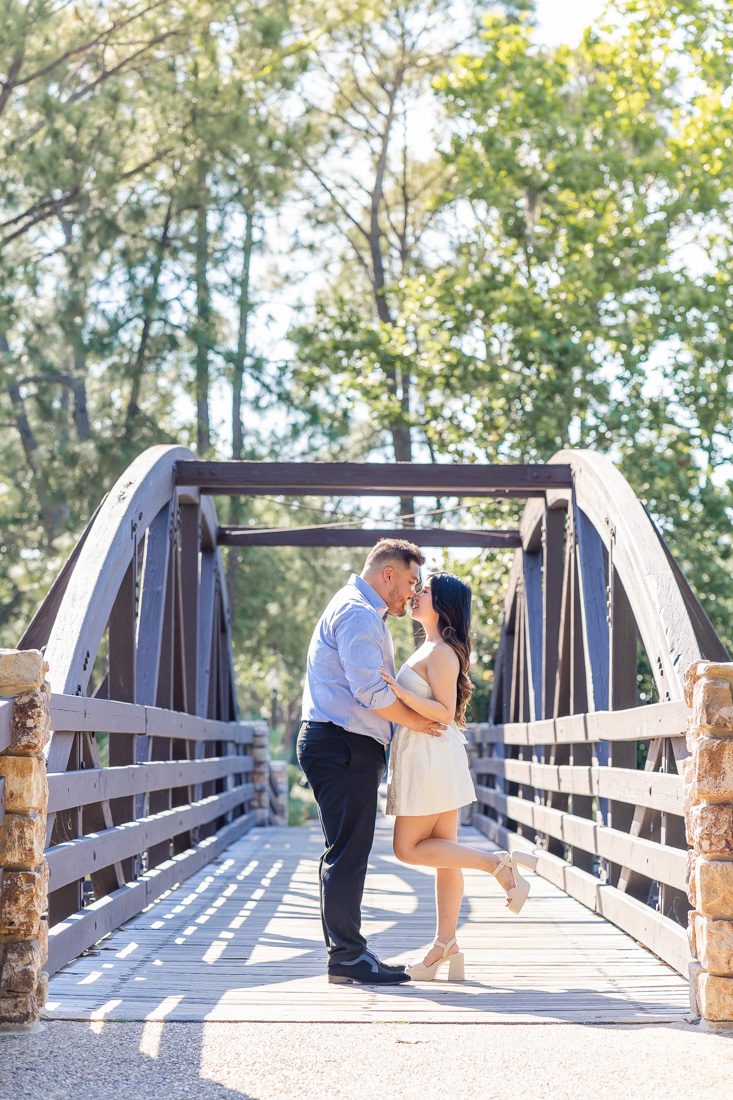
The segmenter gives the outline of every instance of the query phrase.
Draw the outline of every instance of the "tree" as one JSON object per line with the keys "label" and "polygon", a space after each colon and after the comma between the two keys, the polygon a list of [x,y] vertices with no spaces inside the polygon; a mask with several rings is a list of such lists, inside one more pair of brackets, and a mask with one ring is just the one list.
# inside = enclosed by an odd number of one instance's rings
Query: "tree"
{"label": "tree", "polygon": [[[4,470],[0,501],[3,558],[13,564],[0,582],[4,632],[11,643],[98,501],[100,485],[109,485],[136,453],[152,442],[215,438],[206,419],[212,379],[234,387],[240,425],[244,373],[256,380],[261,368],[239,319],[257,310],[247,280],[233,279],[224,265],[257,247],[257,236],[243,228],[243,209],[262,219],[280,202],[291,175],[283,169],[293,129],[288,98],[308,56],[306,41],[292,23],[287,5],[243,0],[211,0],[207,3],[90,4],[81,0],[69,5],[9,3],[1,93],[4,157],[0,183],[0,411],[4,432]],[[197,425],[186,416],[189,395],[198,403]]]}
{"label": "tree", "polygon": [[[413,427],[421,421],[419,401],[414,392],[412,364],[415,349],[409,324],[402,315],[400,285],[426,263],[426,244],[436,216],[431,200],[445,185],[450,171],[432,149],[421,114],[430,81],[473,29],[470,15],[447,28],[457,9],[446,0],[424,0],[420,3],[381,5],[378,12],[369,6],[339,5],[321,45],[316,50],[316,88],[319,103],[327,96],[326,106],[314,111],[314,124],[321,126],[321,148],[300,159],[314,186],[312,221],[324,233],[324,244],[335,252],[334,278],[328,280],[317,300],[314,318],[291,333],[297,348],[292,377],[297,397],[318,405],[326,388],[346,411],[355,404],[365,407],[376,435],[386,434],[396,461],[413,460]],[[402,495],[399,508],[410,525],[416,506],[411,496]]]}

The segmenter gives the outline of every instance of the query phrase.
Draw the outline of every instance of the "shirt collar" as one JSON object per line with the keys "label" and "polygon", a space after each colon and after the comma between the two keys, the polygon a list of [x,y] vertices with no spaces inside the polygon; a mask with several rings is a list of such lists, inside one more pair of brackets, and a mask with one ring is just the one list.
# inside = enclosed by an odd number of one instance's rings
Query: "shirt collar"
{"label": "shirt collar", "polygon": [[358,575],[352,574],[349,579],[349,583],[355,586],[375,609],[383,620],[387,617],[388,610],[387,604],[371,585]]}

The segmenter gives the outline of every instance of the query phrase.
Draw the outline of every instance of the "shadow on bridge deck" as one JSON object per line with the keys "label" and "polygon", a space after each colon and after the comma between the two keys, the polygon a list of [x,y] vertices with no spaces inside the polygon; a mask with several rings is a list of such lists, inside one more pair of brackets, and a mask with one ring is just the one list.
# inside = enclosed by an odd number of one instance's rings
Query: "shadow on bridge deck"
{"label": "shadow on bridge deck", "polygon": [[[317,862],[322,847],[319,829],[254,829],[211,864],[53,977],[45,1017],[58,1020],[155,1021],[494,1023],[653,1023],[682,1021],[688,1011],[687,982],[620,931],[536,875],[532,877],[532,895],[520,917],[508,916],[499,887],[481,872],[466,872],[466,893],[459,936],[466,955],[467,981],[458,985],[444,981],[385,989],[328,985],[318,907]],[[383,819],[378,826],[364,901],[365,931],[380,957],[404,961],[417,956],[433,935],[432,872],[399,864],[390,851],[391,824]],[[464,838],[481,847],[489,843],[473,830],[464,830]]]}

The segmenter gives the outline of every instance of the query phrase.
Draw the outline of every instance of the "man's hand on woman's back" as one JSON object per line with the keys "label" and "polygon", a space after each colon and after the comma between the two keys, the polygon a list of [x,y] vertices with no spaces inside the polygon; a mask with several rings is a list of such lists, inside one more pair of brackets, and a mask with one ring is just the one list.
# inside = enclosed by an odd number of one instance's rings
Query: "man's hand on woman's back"
{"label": "man's hand on woman's back", "polygon": [[389,706],[374,710],[374,713],[396,724],[406,726],[412,730],[432,736],[441,736],[448,726],[433,719],[423,717],[400,701],[397,700]]}

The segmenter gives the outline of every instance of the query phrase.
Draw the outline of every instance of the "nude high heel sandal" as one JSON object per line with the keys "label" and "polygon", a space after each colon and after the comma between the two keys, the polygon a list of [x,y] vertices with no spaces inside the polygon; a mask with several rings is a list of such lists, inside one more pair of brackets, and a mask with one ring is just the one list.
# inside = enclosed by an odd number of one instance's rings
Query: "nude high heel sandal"
{"label": "nude high heel sandal", "polygon": [[505,867],[511,866],[515,882],[515,886],[506,891],[507,906],[512,913],[517,914],[521,911],[529,895],[530,887],[529,883],[519,872],[517,865],[521,864],[535,871],[539,857],[531,853],[515,851],[511,853],[506,853],[492,873],[494,877]]}
{"label": "nude high heel sandal", "polygon": [[442,948],[443,952],[442,957],[428,967],[422,962],[407,966],[406,970],[411,979],[421,981],[430,981],[434,980],[440,967],[447,961],[449,965],[448,980],[453,981],[463,981],[465,977],[464,955],[460,951],[452,954],[448,953],[450,948],[456,943],[457,939],[453,938],[446,943],[436,940],[433,945]]}

